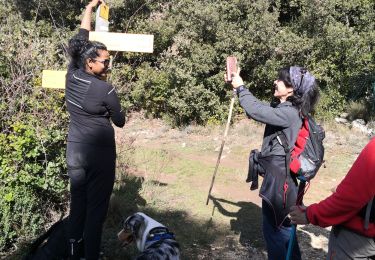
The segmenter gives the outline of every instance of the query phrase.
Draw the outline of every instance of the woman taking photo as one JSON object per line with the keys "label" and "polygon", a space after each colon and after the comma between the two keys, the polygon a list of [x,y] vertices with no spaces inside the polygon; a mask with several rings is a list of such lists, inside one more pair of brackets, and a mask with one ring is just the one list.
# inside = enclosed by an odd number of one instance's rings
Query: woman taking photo
{"label": "woman taking photo", "polygon": [[71,59],[66,78],[66,104],[70,117],[69,130],[67,142],[67,164],[70,181],[70,193],[71,197],[68,230],[71,259],[80,259],[79,251],[83,247],[85,260],[95,260],[99,258],[102,231],[102,227],[106,216],[115,178],[115,166],[116,154],[114,132],[111,122],[118,127],[123,127],[125,123],[125,116],[114,87],[105,81],[110,62],[109,54],[105,45],[101,43],[88,40],[92,10],[102,1],[92,0],[87,6],[84,12],[79,33],[70,40],[68,49]]}
{"label": "woman taking photo", "polygon": [[[319,91],[314,77],[304,68],[294,66],[281,69],[278,74],[278,78],[274,82],[274,98],[270,105],[260,101],[245,87],[242,79],[238,73],[233,75],[231,83],[239,98],[240,105],[243,107],[248,117],[265,124],[265,129],[261,151],[255,154],[258,166],[254,168],[262,169],[260,173],[264,177],[259,195],[262,199],[262,228],[268,254],[268,259],[275,260],[285,259],[287,252],[291,228],[290,219],[287,217],[290,207],[296,203],[297,191],[297,183],[295,176],[291,176],[286,169],[286,153],[279,137],[280,133],[284,135],[291,151],[297,138],[300,129],[302,125],[302,117],[309,114],[313,109],[319,95]],[[298,243],[295,243],[292,254],[292,259],[301,259]]]}

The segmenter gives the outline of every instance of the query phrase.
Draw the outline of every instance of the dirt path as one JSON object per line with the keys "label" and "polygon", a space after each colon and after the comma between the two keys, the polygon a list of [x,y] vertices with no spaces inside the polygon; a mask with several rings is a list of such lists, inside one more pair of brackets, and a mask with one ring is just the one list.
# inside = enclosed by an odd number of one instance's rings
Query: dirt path
{"label": "dirt path", "polygon": [[[159,120],[146,120],[139,114],[132,116],[126,127],[125,131],[117,130],[116,135],[119,150],[124,149],[130,138],[134,149],[131,166],[128,170],[128,174],[144,178],[146,181],[140,194],[147,202],[143,209],[159,208],[154,212],[161,220],[168,221],[164,213],[155,212],[183,212],[183,218],[168,222],[180,236],[185,259],[266,259],[264,245],[261,233],[260,199],[257,191],[251,191],[245,182],[247,170],[247,159],[250,149],[260,147],[263,127],[248,120],[242,120],[231,126],[224,150],[212,193],[216,199],[214,208],[211,200],[209,206],[205,206],[208,191],[220,147],[223,127],[189,127],[182,129],[172,129]],[[367,143],[368,139],[349,130],[338,130],[345,132],[338,134],[327,131],[326,150],[326,164],[312,183],[305,200],[307,204],[320,200],[330,194],[330,190],[339,183],[362,148]],[[304,259],[323,259],[326,254],[329,230],[308,225],[299,227],[297,234]],[[182,227],[190,222],[191,233],[185,234]]]}

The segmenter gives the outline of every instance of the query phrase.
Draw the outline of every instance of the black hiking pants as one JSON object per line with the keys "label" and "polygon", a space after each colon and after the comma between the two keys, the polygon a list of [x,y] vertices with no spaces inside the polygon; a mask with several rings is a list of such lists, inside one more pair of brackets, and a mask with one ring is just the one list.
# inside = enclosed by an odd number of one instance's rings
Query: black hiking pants
{"label": "black hiking pants", "polygon": [[[100,248],[103,224],[105,220],[108,209],[110,196],[112,192],[115,178],[115,166],[116,154],[115,147],[101,147],[87,144],[68,142],[67,147],[67,161],[68,173],[70,180],[70,191],[71,199],[68,232],[68,237],[74,250],[74,246],[83,238],[85,255],[85,260],[95,260],[99,259]],[[75,259],[74,253],[72,259]]]}

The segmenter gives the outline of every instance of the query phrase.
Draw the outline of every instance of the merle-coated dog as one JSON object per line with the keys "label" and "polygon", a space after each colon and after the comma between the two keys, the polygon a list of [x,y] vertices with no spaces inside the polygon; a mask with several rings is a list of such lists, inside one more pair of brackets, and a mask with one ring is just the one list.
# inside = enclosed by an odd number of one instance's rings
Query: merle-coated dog
{"label": "merle-coated dog", "polygon": [[135,259],[140,260],[180,260],[180,254],[179,245],[175,239],[175,235],[171,232],[165,226],[143,213],[138,212],[128,217],[123,223],[123,229],[118,233],[118,237],[122,244],[122,246],[126,246],[135,241],[138,250],[142,253]]}

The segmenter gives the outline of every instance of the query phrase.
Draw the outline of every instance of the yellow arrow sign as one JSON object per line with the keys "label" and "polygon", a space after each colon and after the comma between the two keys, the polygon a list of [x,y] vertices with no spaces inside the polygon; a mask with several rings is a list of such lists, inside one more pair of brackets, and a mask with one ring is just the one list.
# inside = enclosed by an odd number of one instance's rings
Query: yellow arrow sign
{"label": "yellow arrow sign", "polygon": [[109,6],[104,3],[103,2],[100,6],[100,14],[99,12],[100,17],[108,21],[109,17]]}
{"label": "yellow arrow sign", "polygon": [[45,88],[64,89],[65,87],[66,75],[67,71],[61,71],[47,70],[43,70],[42,77],[42,87]]}

